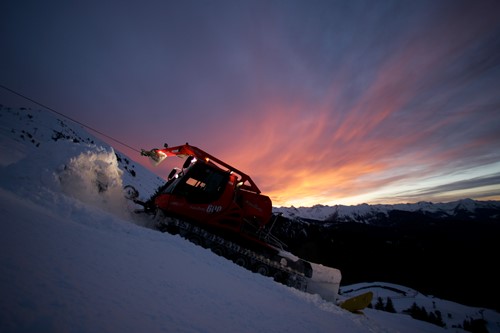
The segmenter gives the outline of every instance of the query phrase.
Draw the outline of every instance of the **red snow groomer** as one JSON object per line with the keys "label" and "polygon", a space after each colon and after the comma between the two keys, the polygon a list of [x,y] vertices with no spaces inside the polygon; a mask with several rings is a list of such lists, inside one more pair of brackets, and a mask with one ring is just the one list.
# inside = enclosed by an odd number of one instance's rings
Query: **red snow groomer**
{"label": "red snow groomer", "polygon": [[269,197],[262,194],[258,187],[248,175],[200,149],[187,144],[171,147],[165,144],[163,149],[142,150],[141,155],[149,157],[156,166],[166,158],[172,156],[187,158],[181,168],[174,168],[166,181],[147,202],[135,201],[144,206],[144,211],[154,214],[156,225],[159,230],[180,235],[196,244],[210,249],[217,254],[233,261],[237,264],[260,274],[273,277],[277,281],[301,290],[319,294],[327,300],[336,301],[341,275],[339,270],[305,261],[285,251],[285,245],[271,234],[272,227],[279,217],[272,214],[272,203]]}
{"label": "red snow groomer", "polygon": [[269,197],[261,194],[260,190],[250,177],[237,169],[196,147],[186,144],[181,146],[169,147],[142,152],[142,155],[149,156],[155,164],[160,164],[166,157],[177,156],[186,159],[181,169],[174,168],[168,177],[167,183],[161,187],[154,197],[154,207],[161,210],[167,216],[183,218],[199,224],[208,229],[221,231],[226,233],[237,234],[243,239],[268,248],[273,246],[281,248],[283,244],[266,230],[266,226],[271,222],[272,212],[272,204]]}

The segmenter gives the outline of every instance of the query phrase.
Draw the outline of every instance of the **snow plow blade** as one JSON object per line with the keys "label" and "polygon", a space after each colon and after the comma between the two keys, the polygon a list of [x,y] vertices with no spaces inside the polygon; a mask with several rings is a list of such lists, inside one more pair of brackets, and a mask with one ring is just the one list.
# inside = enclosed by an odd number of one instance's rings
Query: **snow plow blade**
{"label": "snow plow blade", "polygon": [[337,302],[338,295],[341,278],[341,274],[340,270],[319,264],[311,263],[313,273],[311,277],[307,279],[308,281],[307,292],[314,294],[319,294],[323,298],[328,301],[335,303]]}

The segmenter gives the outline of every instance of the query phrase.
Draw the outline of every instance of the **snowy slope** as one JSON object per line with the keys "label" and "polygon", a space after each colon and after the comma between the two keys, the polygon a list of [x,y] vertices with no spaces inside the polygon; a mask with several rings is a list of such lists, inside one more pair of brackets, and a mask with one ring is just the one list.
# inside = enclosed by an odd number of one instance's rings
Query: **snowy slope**
{"label": "snowy slope", "polygon": [[[431,332],[462,331],[448,326],[449,330],[425,322],[412,319],[409,315],[366,309],[363,315],[351,314],[320,298],[276,283],[271,279],[250,272],[180,238],[146,228],[148,220],[130,212],[121,190],[124,183],[131,183],[151,192],[157,187],[158,178],[130,162],[117,162],[116,153],[111,147],[93,138],[81,128],[56,119],[50,113],[27,110],[9,110],[2,108],[0,115],[0,245],[0,332],[293,332]],[[459,322],[463,318],[481,315],[488,320],[489,332],[500,332],[500,316],[490,310],[462,307],[454,303],[445,311],[454,311],[453,319]],[[344,286],[347,295],[372,288],[380,296],[380,282],[370,285]],[[434,303],[439,307],[444,301],[412,293],[408,299]]]}

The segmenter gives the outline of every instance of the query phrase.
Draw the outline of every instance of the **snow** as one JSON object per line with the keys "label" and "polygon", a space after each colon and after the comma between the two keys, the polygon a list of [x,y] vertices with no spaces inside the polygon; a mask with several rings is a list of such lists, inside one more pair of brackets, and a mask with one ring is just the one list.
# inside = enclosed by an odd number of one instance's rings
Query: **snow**
{"label": "snow", "polygon": [[359,222],[363,222],[365,217],[374,216],[380,214],[388,216],[390,211],[395,210],[410,212],[419,212],[439,214],[442,216],[452,216],[456,214],[457,210],[462,210],[473,214],[477,208],[500,208],[500,202],[496,201],[476,201],[469,199],[464,199],[458,201],[439,203],[424,202],[388,205],[373,205],[363,204],[352,206],[337,205],[333,206],[316,205],[312,207],[273,207],[274,213],[282,213],[284,217],[293,218],[298,218],[322,221],[328,220],[333,216]]}
{"label": "snow", "polygon": [[[271,278],[252,273],[213,253],[175,236],[161,233],[146,227],[149,221],[146,217],[132,213],[121,192],[122,185],[129,184],[154,192],[159,179],[138,166],[133,166],[142,177],[132,177],[116,160],[114,149],[94,138],[74,141],[74,134],[86,138],[91,136],[78,126],[64,124],[63,129],[73,137],[54,140],[51,134],[61,129],[61,124],[50,113],[27,110],[14,111],[2,108],[0,122],[0,245],[0,332],[333,332],[462,332],[455,328],[445,329],[429,323],[415,320],[407,315],[367,309],[361,314],[352,314],[316,295],[302,292],[274,282]],[[381,283],[343,286],[347,295],[373,289],[379,296],[398,288],[404,290],[409,302],[416,300],[447,305],[457,317],[480,312],[488,321],[489,332],[500,332],[500,316],[491,310],[470,308],[454,303],[427,297],[399,286],[389,289],[380,287]],[[402,308],[406,306],[395,299],[395,305]],[[31,135],[22,137],[21,130]]]}

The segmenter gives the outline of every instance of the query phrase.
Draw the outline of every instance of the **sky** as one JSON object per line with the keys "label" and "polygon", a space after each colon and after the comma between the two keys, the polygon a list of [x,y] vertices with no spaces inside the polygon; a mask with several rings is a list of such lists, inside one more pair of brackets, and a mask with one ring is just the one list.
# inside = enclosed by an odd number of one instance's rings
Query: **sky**
{"label": "sky", "polygon": [[[161,147],[165,142],[172,146],[189,142],[249,174],[263,192],[271,197],[274,206],[299,206],[372,203],[395,203],[424,201],[445,202],[465,198],[500,201],[500,2],[492,1],[143,1],[56,1],[3,1],[0,5],[0,84],[54,109],[135,149]],[[0,105],[16,107],[39,107],[0,87]],[[149,163],[134,150],[105,139],[135,160],[149,167]],[[165,178],[172,167],[168,163],[154,170]]]}

